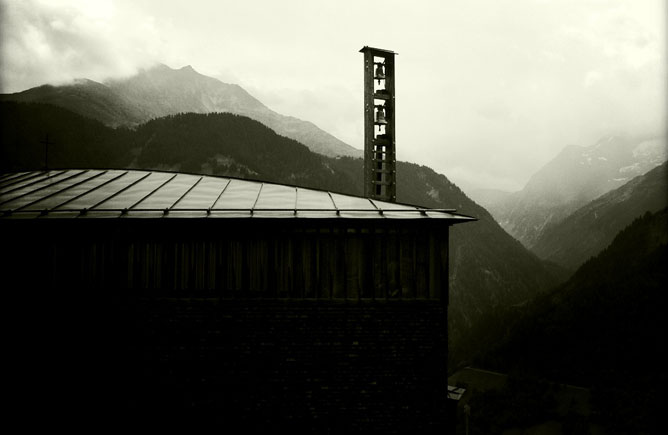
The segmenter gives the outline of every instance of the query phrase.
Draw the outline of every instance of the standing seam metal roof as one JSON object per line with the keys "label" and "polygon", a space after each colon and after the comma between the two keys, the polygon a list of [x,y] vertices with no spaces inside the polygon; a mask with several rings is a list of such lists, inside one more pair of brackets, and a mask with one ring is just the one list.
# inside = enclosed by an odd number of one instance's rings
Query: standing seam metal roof
{"label": "standing seam metal roof", "polygon": [[0,217],[5,218],[139,218],[143,217],[272,218],[418,219],[431,218],[450,220],[454,223],[475,220],[471,217],[458,214],[452,209],[432,209],[298,187],[233,178],[154,171],[130,170],[96,170],[72,169],[68,170],[38,171],[6,174],[0,176]]}

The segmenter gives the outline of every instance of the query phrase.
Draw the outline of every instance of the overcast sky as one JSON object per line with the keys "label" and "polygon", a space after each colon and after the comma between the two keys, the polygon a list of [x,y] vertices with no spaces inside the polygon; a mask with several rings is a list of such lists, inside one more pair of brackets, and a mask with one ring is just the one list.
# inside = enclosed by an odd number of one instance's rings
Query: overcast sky
{"label": "overcast sky", "polygon": [[431,166],[464,188],[491,187],[519,191],[532,174],[567,145],[591,145],[608,134],[666,135],[666,0],[509,0],[413,1],[315,0],[187,0],[0,0],[1,8],[0,92],[15,92],[46,83],[56,84],[83,77],[99,81],[132,73],[157,61],[176,69],[191,64],[198,72],[240,85],[276,112],[309,120],[353,146],[363,148],[362,46],[367,45],[396,51],[396,119],[398,159]]}

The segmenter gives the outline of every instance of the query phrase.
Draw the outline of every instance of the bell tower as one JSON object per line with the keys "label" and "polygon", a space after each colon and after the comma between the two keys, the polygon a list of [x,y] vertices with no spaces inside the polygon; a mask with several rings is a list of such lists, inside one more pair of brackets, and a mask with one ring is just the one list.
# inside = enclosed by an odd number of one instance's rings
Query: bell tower
{"label": "bell tower", "polygon": [[397,53],[387,50],[364,46],[360,51],[364,56],[364,179],[365,186],[364,193],[367,198],[396,202],[396,164],[395,141],[395,78],[394,57]]}

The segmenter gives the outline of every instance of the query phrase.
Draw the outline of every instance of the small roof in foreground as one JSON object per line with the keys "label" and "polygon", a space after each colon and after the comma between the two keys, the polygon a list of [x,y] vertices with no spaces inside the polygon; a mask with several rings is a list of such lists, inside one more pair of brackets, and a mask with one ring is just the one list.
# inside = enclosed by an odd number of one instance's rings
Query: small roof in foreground
{"label": "small roof in foreground", "polygon": [[0,218],[141,218],[145,217],[162,218],[325,218],[348,219],[446,219],[454,223],[476,220],[471,217],[454,213],[454,210],[424,208],[311,189],[235,178],[154,171],[132,170],[100,170],[70,169],[13,173],[0,175]]}
{"label": "small roof in foreground", "polygon": [[453,400],[459,401],[465,393],[466,389],[462,387],[460,387],[448,385],[448,399]]}

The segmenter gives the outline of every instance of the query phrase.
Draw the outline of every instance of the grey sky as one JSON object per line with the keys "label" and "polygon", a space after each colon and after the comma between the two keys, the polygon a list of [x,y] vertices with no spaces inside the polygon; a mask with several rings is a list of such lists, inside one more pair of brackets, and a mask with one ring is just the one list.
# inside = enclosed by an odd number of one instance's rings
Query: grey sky
{"label": "grey sky", "polygon": [[81,76],[97,80],[130,74],[157,61],[175,68],[190,64],[201,73],[239,84],[277,112],[309,120],[357,148],[362,148],[362,46],[367,45],[396,51],[397,147],[398,158],[430,166],[464,187],[493,187],[511,190],[520,189],[531,175],[567,145],[590,145],[607,134],[657,135],[666,133],[666,2],[662,0],[575,0],[349,1],[290,0],[286,1],[168,0],[2,0],[1,91],[14,92],[45,83],[62,83]]}

